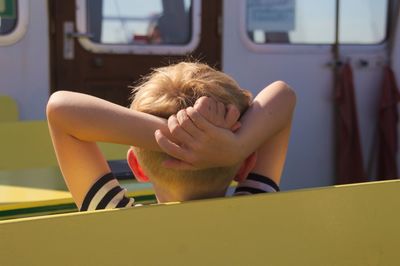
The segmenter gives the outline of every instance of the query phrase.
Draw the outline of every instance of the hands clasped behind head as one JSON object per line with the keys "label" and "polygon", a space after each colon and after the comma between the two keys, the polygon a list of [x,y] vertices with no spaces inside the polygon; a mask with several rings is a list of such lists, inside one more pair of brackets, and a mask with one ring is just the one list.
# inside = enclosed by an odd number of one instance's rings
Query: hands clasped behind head
{"label": "hands clasped behind head", "polygon": [[237,130],[240,126],[240,122],[236,121],[240,118],[240,111],[232,104],[227,106],[209,97],[204,96],[198,99],[193,107],[189,107],[181,110],[175,115],[170,116],[168,120],[168,127],[174,140],[169,140],[158,130],[155,135],[157,142],[164,151],[177,159],[170,159],[164,162],[164,166],[184,170],[213,167],[213,166],[230,165],[234,164],[232,157],[235,148],[235,137],[232,131]]}

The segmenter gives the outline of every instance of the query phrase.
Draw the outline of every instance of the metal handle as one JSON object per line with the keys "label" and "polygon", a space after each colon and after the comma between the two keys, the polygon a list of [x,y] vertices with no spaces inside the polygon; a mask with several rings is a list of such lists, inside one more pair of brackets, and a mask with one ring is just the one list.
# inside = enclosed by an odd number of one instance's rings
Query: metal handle
{"label": "metal handle", "polygon": [[95,36],[91,33],[87,33],[73,32],[66,32],[66,37],[69,38],[91,38]]}
{"label": "metal handle", "polygon": [[63,51],[64,59],[69,60],[73,60],[75,56],[74,42],[74,38],[80,39],[81,38],[90,38],[94,36],[90,33],[86,33],[74,32],[74,22],[70,21],[65,21],[63,26],[64,28],[64,42]]}

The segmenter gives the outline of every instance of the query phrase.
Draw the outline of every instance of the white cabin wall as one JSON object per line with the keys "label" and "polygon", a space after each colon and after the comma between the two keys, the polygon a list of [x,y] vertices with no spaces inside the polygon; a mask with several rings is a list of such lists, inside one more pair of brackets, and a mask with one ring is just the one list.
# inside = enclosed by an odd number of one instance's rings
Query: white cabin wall
{"label": "white cabin wall", "polygon": [[17,102],[20,112],[20,120],[38,120],[45,119],[45,107],[49,94],[50,79],[49,66],[49,45],[48,22],[48,9],[46,0],[36,0],[34,1],[29,1],[29,20],[28,29],[23,38],[13,45],[7,46],[0,46],[0,94],[8,95],[14,98]]}
{"label": "white cabin wall", "polygon": [[[325,65],[333,59],[329,47],[315,47],[306,51],[295,48],[291,50],[281,50],[273,48],[268,52],[255,52],[247,48],[240,35],[240,6],[241,0],[225,0],[224,4],[222,64],[225,72],[233,76],[243,88],[247,88],[256,94],[267,85],[276,80],[284,80],[293,87],[297,94],[297,105],[294,117],[291,137],[285,170],[283,174],[282,185],[283,189],[291,189],[331,185],[334,184],[334,139],[333,116],[334,105],[333,90],[333,70]],[[344,48],[342,52],[343,57],[350,59],[354,69],[355,92],[357,99],[357,106],[365,166],[366,169],[369,159],[375,127],[377,112],[377,102],[382,76],[382,68],[374,65],[384,61],[384,46],[371,49],[365,49],[357,47]],[[360,68],[358,64],[358,59],[366,59],[374,67]]]}

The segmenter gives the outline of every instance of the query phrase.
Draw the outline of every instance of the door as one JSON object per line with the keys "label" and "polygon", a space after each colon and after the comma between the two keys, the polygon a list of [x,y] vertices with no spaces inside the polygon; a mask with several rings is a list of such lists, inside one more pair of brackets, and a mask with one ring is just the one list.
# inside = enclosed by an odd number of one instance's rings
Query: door
{"label": "door", "polygon": [[125,106],[129,104],[130,90],[129,85],[136,82],[153,68],[166,65],[172,62],[193,58],[219,68],[221,64],[220,56],[221,52],[221,40],[219,29],[219,19],[221,12],[221,0],[214,1],[186,0],[87,0],[63,1],[51,0],[49,6],[51,21],[51,92],[62,90],[78,91],[100,97]]}

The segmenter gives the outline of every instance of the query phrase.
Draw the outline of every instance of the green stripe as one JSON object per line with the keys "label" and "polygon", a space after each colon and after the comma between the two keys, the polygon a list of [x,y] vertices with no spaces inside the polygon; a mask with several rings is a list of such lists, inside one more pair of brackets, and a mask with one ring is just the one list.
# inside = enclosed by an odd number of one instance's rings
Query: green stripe
{"label": "green stripe", "polygon": [[[79,211],[74,203],[66,203],[68,204],[63,204],[51,205],[35,207],[24,208],[11,210],[0,211],[0,220],[4,220],[29,217],[45,215],[54,214],[67,213]],[[135,202],[140,203],[145,203],[156,202],[156,198],[155,195],[145,195],[141,196],[135,196]]]}

